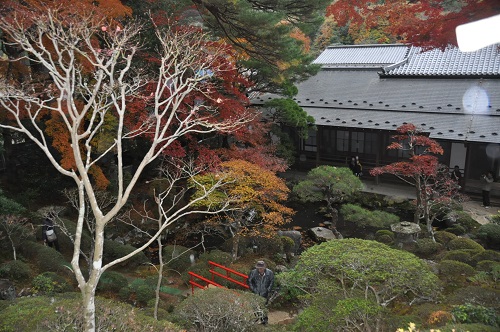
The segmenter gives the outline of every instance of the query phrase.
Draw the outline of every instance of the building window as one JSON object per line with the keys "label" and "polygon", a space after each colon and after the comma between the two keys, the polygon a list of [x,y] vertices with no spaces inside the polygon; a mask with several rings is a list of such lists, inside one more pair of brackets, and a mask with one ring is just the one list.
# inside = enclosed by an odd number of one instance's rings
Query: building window
{"label": "building window", "polygon": [[317,130],[313,129],[310,129],[309,131],[309,135],[308,139],[303,141],[303,150],[306,151],[316,152],[317,150]]}
{"label": "building window", "polygon": [[338,130],[337,132],[336,145],[336,150],[340,152],[348,152],[349,150],[349,132],[347,131]]}
{"label": "building window", "polygon": [[355,153],[360,154],[364,153],[364,136],[365,138],[364,132],[352,132],[351,135],[351,152]]}

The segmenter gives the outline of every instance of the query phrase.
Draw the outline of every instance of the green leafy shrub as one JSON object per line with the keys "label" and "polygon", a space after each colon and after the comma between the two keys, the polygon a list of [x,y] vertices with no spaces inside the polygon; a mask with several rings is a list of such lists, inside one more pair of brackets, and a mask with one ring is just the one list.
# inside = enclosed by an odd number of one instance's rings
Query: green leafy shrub
{"label": "green leafy shrub", "polygon": [[461,249],[463,250],[453,250],[446,252],[442,258],[442,260],[450,260],[457,261],[473,266],[474,261],[472,258],[471,252],[466,250]]}
{"label": "green leafy shrub", "polygon": [[[138,249],[130,245],[125,245],[115,241],[111,240],[104,240],[104,245],[103,260],[104,264],[108,263],[114,260],[122,257]],[[127,260],[119,264],[121,266],[125,266],[128,268],[134,268],[149,261],[144,252],[139,252]]]}
{"label": "green leafy shrub", "polygon": [[141,304],[146,305],[149,301],[155,297],[155,291],[150,286],[145,284],[138,287],[135,293],[136,293],[136,300]]}
{"label": "green leafy shrub", "polygon": [[284,252],[287,253],[293,251],[293,249],[295,245],[295,243],[290,237],[286,236],[281,236],[279,237],[282,243],[282,247]]}
{"label": "green leafy shrub", "polygon": [[470,216],[467,212],[463,211],[454,211],[453,214],[455,215],[456,223],[463,227],[464,228],[466,232],[471,232],[475,230],[481,226],[477,221]]}
{"label": "green leafy shrub", "polygon": [[197,261],[197,263],[208,263],[208,261],[212,261],[219,264],[224,265],[228,265],[232,260],[231,254],[223,251],[221,250],[215,249],[210,251],[202,253],[199,257]]}
{"label": "green leafy shrub", "polygon": [[190,256],[195,254],[194,251],[186,247],[178,245],[168,245],[163,248],[163,259],[166,264],[168,268],[175,270],[181,273],[185,271],[192,265]]}
{"label": "green leafy shrub", "polygon": [[469,286],[456,289],[454,292],[447,296],[447,303],[454,305],[460,305],[466,303],[476,304],[478,305],[500,309],[500,290],[489,287],[475,286]]}
{"label": "green leafy shrub", "polygon": [[[51,297],[39,296],[35,297],[18,299],[5,309],[0,311],[0,331],[5,332],[30,331],[36,332],[53,331],[84,331],[83,311],[80,293],[66,293],[64,297],[59,296]],[[182,331],[179,327],[168,321],[157,321],[150,317],[146,316],[139,310],[135,309],[129,305],[102,298],[96,296],[96,331],[111,331],[132,332],[155,331],[167,331],[171,332]]]}
{"label": "green leafy shrub", "polygon": [[252,293],[218,288],[210,288],[206,290],[200,290],[182,302],[175,308],[174,313],[178,320],[184,324],[187,329],[192,328],[193,321],[198,325],[197,330],[206,332],[231,331],[252,331],[255,327],[256,317],[260,311],[265,312],[264,300],[266,299]]}
{"label": "green leafy shrub", "polygon": [[447,228],[446,229],[447,232],[452,233],[456,235],[463,235],[467,233],[466,229],[462,226],[458,224],[451,227]]}
{"label": "green leafy shrub", "polygon": [[458,236],[453,233],[452,233],[445,231],[438,231],[434,233],[434,237],[436,241],[436,242],[440,243],[446,246],[450,241],[456,239],[457,237]]}
{"label": "green leafy shrub", "polygon": [[109,292],[118,293],[122,288],[127,286],[128,284],[127,278],[123,274],[113,271],[105,271],[102,275],[97,286],[97,290],[105,292]]}
{"label": "green leafy shrub", "polygon": [[498,262],[493,261],[489,260],[484,260],[477,263],[476,268],[477,271],[484,271],[490,273],[492,273],[494,269],[495,265],[500,265],[500,263]]}
{"label": "green leafy shrub", "polygon": [[500,246],[500,224],[489,223],[484,225],[480,226],[476,233],[477,238],[484,242],[487,246],[489,248],[499,248]]}
{"label": "green leafy shrub", "polygon": [[474,268],[467,264],[460,262],[452,260],[442,260],[439,264],[439,269],[440,275],[444,277],[445,279],[450,280],[459,279],[459,277],[467,277],[474,276],[475,272]]}
{"label": "green leafy shrub", "polygon": [[356,205],[352,204],[345,204],[341,206],[340,212],[346,221],[353,223],[359,228],[371,227],[372,228],[389,228],[391,224],[397,223],[400,219],[397,215],[383,211],[378,210],[372,211],[368,210]]}
{"label": "green leafy shrub", "polygon": [[448,244],[448,248],[449,250],[468,249],[483,250],[484,248],[478,243],[473,240],[466,238],[456,238],[458,239],[451,240]]}
{"label": "green leafy shrub", "polygon": [[394,238],[395,236],[393,232],[388,230],[378,230],[375,234],[375,240],[382,243],[390,245],[391,244],[394,242]]}
{"label": "green leafy shrub", "polygon": [[52,295],[55,293],[61,293],[66,292],[71,290],[71,288],[63,277],[58,275],[53,272],[45,272],[35,277],[32,282],[32,287],[35,292],[43,294]]}
{"label": "green leafy shrub", "polygon": [[13,260],[15,261],[10,261],[0,265],[0,277],[5,278],[16,280],[26,280],[31,277],[32,271],[29,265],[19,260]]}
{"label": "green leafy shrub", "polygon": [[276,253],[284,253],[283,244],[280,240],[278,235],[271,237],[256,237],[252,239],[257,247],[257,251],[260,255],[265,256],[271,256]]}
{"label": "green leafy shrub", "polygon": [[422,258],[428,258],[432,257],[444,249],[443,245],[440,243],[436,242],[429,238],[424,238],[420,239],[417,239],[416,244],[413,250],[414,253],[418,256]]}
{"label": "green leafy shrub", "polygon": [[500,321],[497,317],[495,310],[479,305],[467,304],[455,306],[452,310],[452,313],[456,321],[463,323],[479,323],[492,326],[499,326]]}
{"label": "green leafy shrub", "polygon": [[48,271],[55,272],[63,271],[67,268],[65,266],[71,265],[67,262],[66,262],[62,254],[51,247],[45,246],[39,243],[31,241],[24,241],[20,247],[20,254],[24,257],[29,257],[30,261],[34,262],[34,263],[39,271],[44,272]]}
{"label": "green leafy shrub", "polygon": [[472,258],[476,264],[477,263],[481,261],[488,260],[493,261],[500,262],[500,252],[492,250],[484,250],[472,256]]}

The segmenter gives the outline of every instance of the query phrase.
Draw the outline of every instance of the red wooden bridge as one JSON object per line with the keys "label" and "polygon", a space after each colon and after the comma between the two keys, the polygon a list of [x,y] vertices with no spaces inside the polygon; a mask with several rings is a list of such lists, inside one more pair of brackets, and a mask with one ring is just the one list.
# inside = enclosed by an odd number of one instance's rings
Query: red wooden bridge
{"label": "red wooden bridge", "polygon": [[247,289],[250,287],[247,284],[247,275],[219,264],[212,261],[207,261],[210,267],[211,279],[208,279],[192,272],[187,272],[190,276],[190,280],[191,290],[193,295],[195,288],[205,289],[211,285],[215,287],[224,288],[225,287],[215,282],[215,278],[216,276]]}

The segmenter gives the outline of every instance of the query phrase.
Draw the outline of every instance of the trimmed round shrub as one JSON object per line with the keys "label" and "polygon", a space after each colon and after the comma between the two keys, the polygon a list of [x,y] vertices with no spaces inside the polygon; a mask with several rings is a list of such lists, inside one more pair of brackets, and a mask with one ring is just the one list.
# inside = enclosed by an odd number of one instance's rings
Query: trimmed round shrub
{"label": "trimmed round shrub", "polygon": [[[125,245],[115,241],[105,239],[104,242],[103,263],[106,264],[110,262],[125,256],[137,249],[130,245],[125,244]],[[123,267],[124,266],[130,269],[136,268],[136,267],[149,261],[143,251],[137,253],[133,256],[118,265]]]}
{"label": "trimmed round shrub", "polygon": [[452,233],[445,231],[438,231],[434,233],[434,237],[436,241],[436,242],[440,243],[446,246],[450,241],[456,239],[457,237],[458,236],[453,233]]}
{"label": "trimmed round shrub", "polygon": [[451,240],[448,244],[448,249],[450,250],[467,249],[484,250],[484,248],[478,243],[473,240],[466,238],[456,238],[458,239]]}
{"label": "trimmed round shrub", "polygon": [[442,258],[442,260],[448,260],[457,261],[473,266],[473,262],[472,256],[470,251],[465,250],[461,249],[463,250],[454,250],[446,252]]}
{"label": "trimmed round shrub", "polygon": [[252,293],[218,288],[210,288],[205,290],[199,290],[182,302],[175,308],[174,313],[178,318],[188,329],[192,328],[193,322],[197,322],[198,326],[196,330],[209,332],[228,331],[251,331],[255,326],[256,318],[261,311],[266,312],[264,304],[265,299]]}
{"label": "trimmed round shrub", "polygon": [[0,266],[0,277],[15,280],[26,280],[31,277],[32,271],[29,265],[19,260],[10,261],[5,263]]}
{"label": "trimmed round shrub", "polygon": [[143,305],[147,305],[148,302],[155,297],[155,291],[149,285],[145,284],[138,287],[135,293],[136,293],[136,298],[137,302]]}
{"label": "trimmed round shrub", "polygon": [[439,273],[447,279],[453,279],[459,276],[467,277],[474,276],[475,272],[474,268],[467,264],[458,261],[450,260],[442,260],[439,264]]}
{"label": "trimmed round shrub", "polygon": [[484,272],[492,273],[495,269],[496,268],[500,267],[500,263],[495,261],[488,260],[484,260],[477,263],[476,268],[477,271],[486,271]]}
{"label": "trimmed round shrub", "polygon": [[472,258],[476,263],[486,260],[500,262],[500,252],[492,250],[484,250],[474,255]]}
{"label": "trimmed round shrub", "polygon": [[491,223],[483,225],[476,231],[476,234],[477,238],[484,242],[487,246],[489,248],[499,248],[500,246],[500,225],[498,224]]}
{"label": "trimmed round shrub", "polygon": [[231,254],[223,251],[221,250],[215,249],[208,252],[205,252],[200,255],[197,261],[197,263],[208,263],[208,261],[212,261],[219,264],[223,265],[227,265],[231,263],[232,259]]}
{"label": "trimmed round shrub", "polygon": [[462,211],[454,211],[454,213],[456,217],[456,222],[466,230],[466,232],[471,232],[475,230],[481,226],[481,224],[479,223],[474,219],[466,212]]}
{"label": "trimmed round shrub", "polygon": [[453,293],[447,296],[447,303],[454,305],[458,305],[466,303],[470,303],[498,309],[500,309],[500,290],[482,286],[469,286],[456,289]]}
{"label": "trimmed round shrub", "polygon": [[97,290],[104,292],[109,292],[118,293],[122,288],[127,286],[128,284],[127,278],[123,274],[113,271],[105,271],[100,278],[99,282],[97,286]]}
{"label": "trimmed round shrub", "polygon": [[387,244],[389,245],[393,243],[394,241],[395,236],[393,232],[388,230],[378,230],[375,234],[375,240],[382,243]]}
{"label": "trimmed round shrub", "polygon": [[53,272],[45,272],[35,277],[32,282],[32,287],[35,292],[50,295],[57,293],[61,293],[66,292],[71,290],[71,288],[63,277]]}
{"label": "trimmed round shrub", "polygon": [[466,229],[462,226],[458,224],[452,227],[446,228],[446,231],[452,233],[456,235],[463,235],[467,233]]}
{"label": "trimmed round shrub", "polygon": [[[81,298],[80,293],[66,293],[64,297],[49,297],[41,296],[18,299],[5,309],[0,311],[1,331],[85,331]],[[132,332],[155,331],[181,331],[179,327],[167,321],[157,321],[129,305],[106,299],[96,297],[96,331],[113,331]]]}
{"label": "trimmed round shrub", "polygon": [[433,256],[440,252],[440,251],[444,249],[443,245],[437,242],[436,242],[429,238],[425,238],[421,239],[418,239],[415,246],[413,250],[414,253],[420,257],[424,258],[428,258]]}
{"label": "trimmed round shrub", "polygon": [[286,236],[281,236],[279,237],[282,243],[282,247],[284,252],[287,253],[292,252],[295,245],[295,243],[290,237]]}
{"label": "trimmed round shrub", "polygon": [[31,241],[24,241],[19,250],[23,257],[29,258],[36,266],[39,271],[44,272],[50,271],[53,272],[58,272],[66,269],[65,266],[70,266],[69,262],[66,262],[62,254],[49,246],[45,246],[39,243]]}

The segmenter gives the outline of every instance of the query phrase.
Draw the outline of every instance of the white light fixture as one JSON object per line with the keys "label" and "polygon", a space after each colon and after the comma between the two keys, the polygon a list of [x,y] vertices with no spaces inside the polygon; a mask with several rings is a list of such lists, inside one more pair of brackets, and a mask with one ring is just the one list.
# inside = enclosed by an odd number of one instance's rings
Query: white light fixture
{"label": "white light fixture", "polygon": [[491,17],[473,22],[457,26],[456,31],[457,41],[460,51],[465,52],[472,52],[493,44],[500,43],[500,15],[496,15]]}

